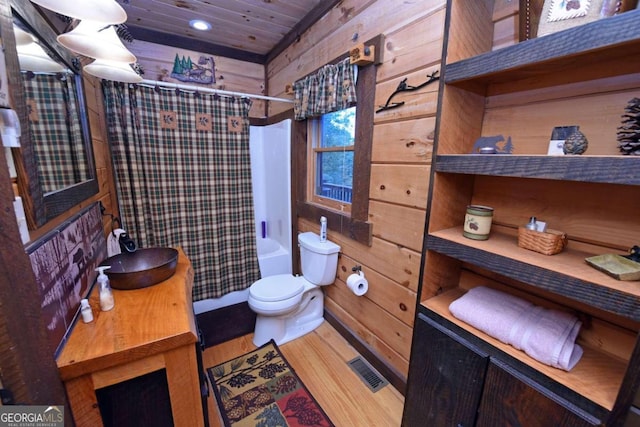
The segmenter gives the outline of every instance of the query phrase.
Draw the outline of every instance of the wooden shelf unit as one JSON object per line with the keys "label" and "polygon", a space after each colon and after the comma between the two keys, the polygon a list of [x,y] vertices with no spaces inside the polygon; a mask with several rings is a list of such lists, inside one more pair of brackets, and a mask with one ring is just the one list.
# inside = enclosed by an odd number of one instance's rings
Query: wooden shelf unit
{"label": "wooden shelf unit", "polygon": [[[530,379],[541,395],[569,395],[568,401],[559,398],[559,406],[589,424],[622,425],[640,383],[640,349],[637,338],[640,327],[640,282],[618,281],[588,266],[585,257],[606,253],[622,253],[640,242],[640,156],[623,156],[617,149],[616,130],[628,101],[640,95],[640,9],[497,50],[491,51],[493,1],[463,2],[449,0],[447,8],[447,32],[443,59],[440,101],[424,243],[424,267],[421,272],[417,313],[433,320],[462,342],[473,341],[499,362]],[[549,304],[588,316],[592,324],[584,326],[587,344],[583,358],[570,373],[551,368],[459,321],[449,313],[448,304],[470,287],[460,279],[471,274],[486,274],[487,283],[497,279],[496,287],[535,300],[543,297]],[[525,224],[531,215],[548,222],[548,227],[565,231],[569,237],[569,247],[559,254],[548,256],[517,247],[517,228]],[[590,142],[586,154],[579,156],[546,156],[553,127],[578,125]],[[488,241],[475,241],[462,236],[462,226],[468,204],[489,205],[495,209],[492,232]],[[513,154],[483,155],[471,154],[474,142],[481,136],[499,135],[512,138]],[[430,368],[420,365],[420,355],[412,353],[407,396],[417,393],[412,375],[419,377]],[[615,338],[598,337],[609,326],[620,329]],[[414,348],[426,348],[419,335],[420,326],[414,334]],[[414,413],[407,407],[405,420],[419,419],[427,414]],[[491,419],[498,424],[505,419]]]}

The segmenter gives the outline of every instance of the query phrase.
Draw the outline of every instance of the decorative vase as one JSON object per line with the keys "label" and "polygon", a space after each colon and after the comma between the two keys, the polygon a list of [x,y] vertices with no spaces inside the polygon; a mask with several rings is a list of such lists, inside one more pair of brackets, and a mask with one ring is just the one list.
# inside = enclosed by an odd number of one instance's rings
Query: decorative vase
{"label": "decorative vase", "polygon": [[588,145],[588,141],[586,137],[583,133],[577,130],[568,136],[563,145],[563,151],[565,155],[570,154],[579,155],[584,153],[587,149]]}

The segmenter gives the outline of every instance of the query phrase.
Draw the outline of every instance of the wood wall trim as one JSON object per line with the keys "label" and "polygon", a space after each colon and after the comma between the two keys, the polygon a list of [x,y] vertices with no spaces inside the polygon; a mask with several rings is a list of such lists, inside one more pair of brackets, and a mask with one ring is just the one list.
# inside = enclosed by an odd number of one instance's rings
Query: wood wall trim
{"label": "wood wall trim", "polygon": [[[30,232],[46,222],[46,215],[42,189],[37,171],[37,166],[35,152],[31,139],[30,132],[23,130],[20,143],[21,147],[11,149],[18,178],[17,183],[24,207],[26,220]],[[13,29],[13,10],[9,0],[2,0],[1,4],[0,29],[4,57],[9,88],[14,87],[23,87]],[[28,114],[24,90],[9,90],[9,104],[17,113],[21,123],[26,123]]]}
{"label": "wood wall trim", "polygon": [[185,37],[142,28],[134,26],[127,26],[128,31],[134,39],[193,51],[197,51],[225,57],[264,65],[266,62],[266,56],[259,54],[209,43],[193,38]]}
{"label": "wood wall trim", "polygon": [[326,216],[329,228],[360,243],[371,246],[372,242],[372,224],[367,222],[355,219],[327,209],[322,208],[322,207],[301,201],[298,201],[296,205],[297,207],[297,213],[299,217],[303,217],[318,223],[321,216]]}
{"label": "wood wall trim", "polygon": [[249,120],[251,126],[266,126],[278,123],[284,120],[289,119],[294,120],[294,115],[293,108],[282,112],[272,116],[263,118],[258,118],[250,117]]}
{"label": "wood wall trim", "polygon": [[[0,238],[3,242],[0,254],[0,350],[0,372],[2,376],[2,385],[13,393],[16,401],[28,404],[37,404],[62,405],[66,400],[63,387],[58,374],[53,354],[55,349],[48,347],[47,330],[41,315],[41,297],[29,259],[22,243],[13,206],[14,194],[4,155],[0,163]],[[6,27],[11,25],[11,9],[7,1],[2,1],[1,8],[3,35]],[[3,42],[7,44],[7,39],[3,37]]]}
{"label": "wood wall trim", "polygon": [[371,66],[359,67],[358,83],[356,87],[358,106],[356,110],[356,121],[360,126],[356,125],[354,161],[353,190],[352,199],[351,219],[359,223],[368,221],[368,215],[372,142],[373,140],[373,128],[376,86],[376,66]]}
{"label": "wood wall trim", "polygon": [[341,336],[347,340],[350,345],[354,347],[357,352],[361,355],[395,388],[405,397],[406,387],[406,380],[393,366],[386,363],[357,335],[329,311],[324,309],[324,317],[327,322],[338,331]]}
{"label": "wood wall trim", "polygon": [[66,400],[53,355],[55,349],[50,348],[45,324],[41,314],[41,298],[30,261],[24,250],[21,240],[13,207],[13,191],[4,158],[0,167],[0,238],[3,242],[3,249],[0,253],[0,325],[0,367],[3,387],[11,391],[16,401],[26,404],[39,404],[62,405]]}

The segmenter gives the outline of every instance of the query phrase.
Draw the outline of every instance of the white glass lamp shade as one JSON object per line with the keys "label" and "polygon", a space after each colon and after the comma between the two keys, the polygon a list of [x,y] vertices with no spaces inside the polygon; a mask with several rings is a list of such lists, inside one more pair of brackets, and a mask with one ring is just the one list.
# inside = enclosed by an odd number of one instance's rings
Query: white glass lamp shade
{"label": "white glass lamp shade", "polygon": [[17,47],[18,58],[21,70],[36,72],[60,72],[65,71],[65,68],[47,55],[43,48],[33,41],[32,43],[20,46]]}
{"label": "white glass lamp shade", "polygon": [[98,59],[93,62],[83,67],[84,71],[96,77],[108,80],[129,83],[139,83],[144,79],[133,70],[129,63],[105,60]]}
{"label": "white glass lamp shade", "polygon": [[35,40],[32,36],[32,35],[18,27],[19,26],[14,25],[13,28],[16,41],[16,46],[19,47],[25,45],[27,45],[34,42]]}
{"label": "white glass lamp shade", "polygon": [[85,56],[93,58],[130,63],[136,62],[136,58],[123,44],[112,25],[104,29],[104,25],[98,22],[93,21],[83,20],[72,30],[57,37],[58,42],[68,49]]}
{"label": "white glass lamp shade", "polygon": [[31,0],[32,2],[52,11],[74,18],[81,20],[90,20],[99,22],[105,25],[110,24],[117,24],[124,23],[127,18],[126,11],[114,0]]}

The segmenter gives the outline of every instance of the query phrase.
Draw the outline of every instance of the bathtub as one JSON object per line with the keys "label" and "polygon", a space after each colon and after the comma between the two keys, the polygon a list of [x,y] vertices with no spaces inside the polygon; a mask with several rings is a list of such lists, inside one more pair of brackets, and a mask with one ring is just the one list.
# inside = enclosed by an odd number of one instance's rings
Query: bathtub
{"label": "bathtub", "polygon": [[[274,239],[257,237],[257,243],[258,259],[262,278],[279,274],[292,274],[292,261],[290,253]],[[231,292],[226,294],[219,298],[215,298],[197,301],[193,303],[195,315],[205,312],[210,311],[248,301],[249,289],[247,288],[243,290]]]}
{"label": "bathtub", "polygon": [[258,258],[262,277],[266,277],[274,275],[292,273],[292,262],[291,255],[288,250],[277,241],[269,238],[257,238],[257,246]]}

